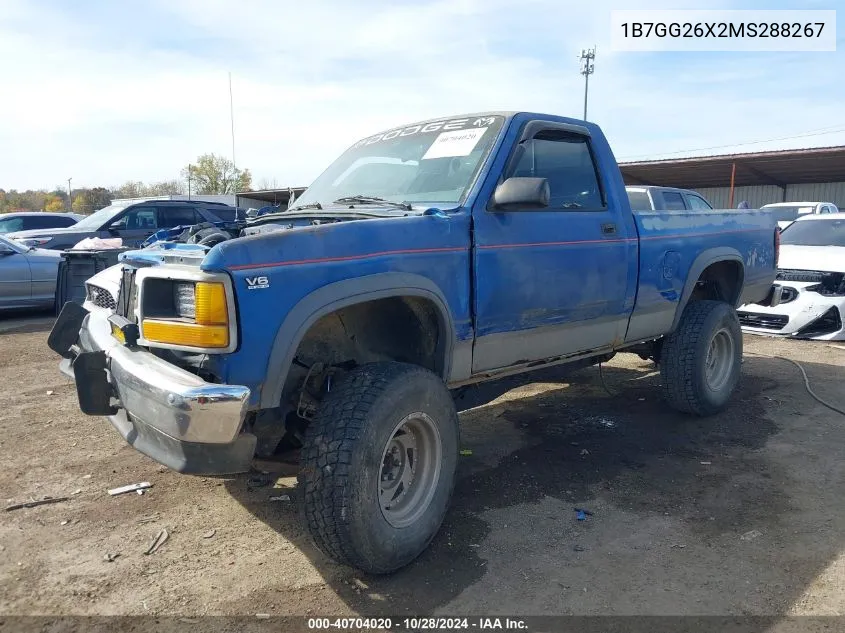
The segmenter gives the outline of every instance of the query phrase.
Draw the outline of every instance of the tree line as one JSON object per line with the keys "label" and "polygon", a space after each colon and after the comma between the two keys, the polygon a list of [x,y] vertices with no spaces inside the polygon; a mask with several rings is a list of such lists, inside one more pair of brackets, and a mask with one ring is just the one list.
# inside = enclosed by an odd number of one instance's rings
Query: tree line
{"label": "tree line", "polygon": [[87,214],[109,205],[113,199],[171,195],[183,195],[188,193],[200,195],[230,194],[252,190],[252,177],[249,169],[239,169],[227,158],[211,153],[198,157],[195,163],[190,164],[181,170],[181,179],[147,183],[140,181],[128,181],[117,187],[94,187],[72,188],[70,194],[59,185],[52,190],[31,190],[21,191],[0,189],[0,213],[19,211],[41,211],[54,212],[71,211],[82,214]]}

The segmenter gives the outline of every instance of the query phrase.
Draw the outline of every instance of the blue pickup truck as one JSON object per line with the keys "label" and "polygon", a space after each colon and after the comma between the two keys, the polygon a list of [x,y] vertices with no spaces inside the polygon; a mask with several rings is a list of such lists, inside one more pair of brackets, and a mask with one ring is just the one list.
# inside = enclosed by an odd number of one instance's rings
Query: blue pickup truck
{"label": "blue pickup truck", "polygon": [[300,501],[306,526],[321,550],[335,559],[370,572],[387,573],[406,565],[425,549],[439,528],[452,492],[459,449],[458,408],[503,377],[560,364],[589,365],[605,361],[618,352],[634,352],[659,364],[666,403],[683,412],[708,416],[726,407],[740,377],[742,342],[735,306],[766,300],[773,287],[779,239],[773,219],[763,211],[631,211],[619,168],[600,128],[592,123],[544,114],[493,112],[414,123],[362,139],[340,156],[289,209],[224,229],[211,227],[125,254],[122,263],[89,279],[86,304],[66,304],[48,342],[63,358],[62,371],[75,378],[80,406],[85,413],[106,416],[128,443],[157,461],[185,474],[224,474],[248,471],[253,458],[300,450]]}

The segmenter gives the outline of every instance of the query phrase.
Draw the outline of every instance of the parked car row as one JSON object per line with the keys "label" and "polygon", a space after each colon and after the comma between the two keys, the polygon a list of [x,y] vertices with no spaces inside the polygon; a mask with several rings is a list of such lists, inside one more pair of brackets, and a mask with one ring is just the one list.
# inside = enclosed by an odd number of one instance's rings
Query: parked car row
{"label": "parked car row", "polygon": [[201,222],[219,222],[232,221],[243,216],[242,210],[223,203],[181,200],[147,200],[134,203],[116,203],[99,210],[75,224],[66,228],[39,229],[10,233],[12,237],[30,246],[61,250],[69,249],[85,238],[120,238],[125,246],[138,246],[151,235],[161,229],[195,225]]}
{"label": "parked car row", "polygon": [[72,248],[83,240],[90,238],[112,239],[117,237],[123,246],[136,247],[159,230],[181,226],[191,226],[204,222],[231,222],[245,217],[244,210],[225,204],[205,201],[167,200],[154,200],[110,205],[88,216],[73,214],[38,212],[11,213],[0,216],[0,251],[0,309],[45,309],[54,307],[61,252]]}
{"label": "parked car row", "polygon": [[13,212],[0,215],[0,235],[19,231],[64,228],[73,226],[86,216],[72,213],[43,212]]}

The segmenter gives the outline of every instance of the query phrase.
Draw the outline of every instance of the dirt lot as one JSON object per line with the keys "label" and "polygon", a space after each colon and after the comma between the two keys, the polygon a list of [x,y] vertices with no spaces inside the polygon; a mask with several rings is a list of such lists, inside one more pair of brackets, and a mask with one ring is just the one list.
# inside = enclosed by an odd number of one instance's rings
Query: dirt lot
{"label": "dirt lot", "polygon": [[[412,566],[390,577],[370,578],[327,561],[309,545],[297,515],[294,479],[277,466],[266,487],[259,472],[227,480],[174,475],[126,446],[105,420],[80,414],[72,384],[57,372],[57,359],[46,347],[47,326],[40,320],[23,329],[0,329],[0,496],[9,503],[69,494],[69,502],[5,513],[0,524],[0,614],[447,614],[845,614],[845,506],[845,420],[808,397],[796,367],[780,359],[747,355],[741,392],[728,412],[704,421],[672,413],[659,401],[652,364],[622,354],[603,369],[610,396],[602,387],[596,367],[570,374],[547,372],[531,387],[513,390],[491,404],[462,414],[462,446],[473,454],[462,458],[452,509],[432,547]],[[746,338],[746,352],[787,356],[803,362],[818,395],[845,406],[845,352],[825,344]],[[143,480],[155,484],[147,494],[109,497],[105,489]],[[169,530],[170,539],[152,556],[143,553],[161,528]],[[574,506],[592,511],[586,521],[577,521]],[[271,497],[287,494],[292,501],[272,501]]]}

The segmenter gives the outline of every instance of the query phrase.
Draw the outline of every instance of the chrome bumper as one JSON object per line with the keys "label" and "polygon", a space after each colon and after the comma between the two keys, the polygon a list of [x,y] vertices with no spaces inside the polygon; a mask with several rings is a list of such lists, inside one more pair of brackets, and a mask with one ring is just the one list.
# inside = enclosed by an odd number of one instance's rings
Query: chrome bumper
{"label": "chrome bumper", "polygon": [[[106,312],[75,313],[62,321],[63,311],[54,327],[73,328],[81,317],[77,341],[68,350],[54,349],[66,357],[59,365],[64,373],[75,379],[81,408],[85,411],[109,412],[108,418],[128,443],[141,452],[177,471],[198,474],[226,474],[246,471],[250,467],[256,444],[255,435],[241,433],[250,391],[247,387],[209,383],[197,376],[161,359],[143,348],[124,345],[112,335]],[[92,398],[108,400],[92,408]],[[80,362],[94,356],[97,363]]]}

